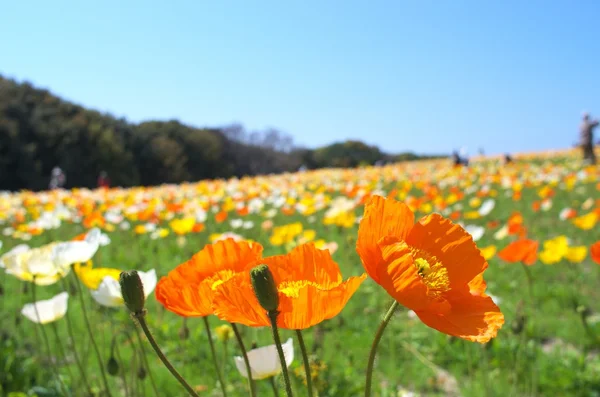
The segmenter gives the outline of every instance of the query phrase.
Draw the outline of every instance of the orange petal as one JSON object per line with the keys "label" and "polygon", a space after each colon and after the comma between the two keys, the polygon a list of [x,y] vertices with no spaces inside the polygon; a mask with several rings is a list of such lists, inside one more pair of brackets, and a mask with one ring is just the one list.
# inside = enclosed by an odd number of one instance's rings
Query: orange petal
{"label": "orange petal", "polygon": [[250,275],[247,270],[246,272],[236,274],[234,277],[224,283],[217,286],[213,292],[213,303],[214,314],[221,319],[228,322],[237,323],[252,327],[269,326],[270,323],[265,310],[261,307],[253,291],[250,279]]}
{"label": "orange petal", "polygon": [[171,277],[162,277],[156,285],[155,293],[156,299],[168,310],[184,317],[191,317],[206,316],[213,313],[210,301],[202,294],[198,293],[198,289],[187,283],[178,283]]}
{"label": "orange petal", "polygon": [[504,317],[500,310],[490,297],[476,296],[467,294],[457,300],[451,302],[451,308],[450,312],[442,314],[428,311],[416,311],[416,313],[423,323],[441,332],[471,341],[485,343],[495,336],[504,323]]}
{"label": "orange petal", "polygon": [[351,277],[346,281],[331,289],[323,289],[319,286],[307,284],[290,294],[280,295],[280,303],[278,321],[278,326],[283,329],[297,330],[306,329],[323,321],[334,317],[340,313],[360,285],[366,278],[366,273],[358,277]]}
{"label": "orange petal", "polygon": [[360,257],[364,267],[370,277],[379,283],[378,268],[383,265],[381,253],[378,244],[381,238],[388,236],[394,236],[401,240],[405,240],[414,223],[414,215],[406,204],[390,199],[386,199],[380,196],[374,195],[365,206],[364,212],[364,216],[359,225],[356,249]]}
{"label": "orange petal", "polygon": [[448,271],[451,289],[463,287],[486,269],[488,265],[472,238],[463,228],[438,214],[434,213],[422,218],[413,228],[407,238],[407,244],[436,257]]}
{"label": "orange petal", "polygon": [[380,285],[395,299],[404,306],[414,310],[423,309],[429,305],[429,300],[427,296],[427,288],[413,263],[413,258],[411,250],[405,242],[399,241],[393,237],[384,237],[380,242],[381,252],[383,261],[387,266],[380,266],[378,270],[378,276]]}
{"label": "orange petal", "polygon": [[600,240],[592,245],[590,249],[591,257],[593,261],[600,265]]}
{"label": "orange petal", "polygon": [[261,258],[263,247],[257,243],[251,243],[247,241],[235,241],[232,237],[206,246],[189,260],[176,269],[182,276],[192,283],[198,283],[220,271],[228,269],[239,272],[245,269],[249,264],[253,264]]}
{"label": "orange petal", "polygon": [[342,281],[342,276],[340,272],[338,264],[332,258],[329,250],[319,250],[312,242],[305,244],[299,245],[286,255],[275,256],[264,258],[261,263],[267,264],[273,274],[276,285],[285,280],[298,280],[315,282],[326,287],[330,286],[339,285]]}
{"label": "orange petal", "polygon": [[478,275],[472,280],[468,283],[469,288],[472,295],[477,295],[486,297],[485,291],[487,287],[487,285],[485,281],[483,276],[483,272]]}
{"label": "orange petal", "polygon": [[498,256],[505,261],[511,263],[522,262],[527,265],[533,265],[537,259],[537,252],[539,243],[536,241],[528,239],[520,239],[512,242],[506,247],[498,253]]}

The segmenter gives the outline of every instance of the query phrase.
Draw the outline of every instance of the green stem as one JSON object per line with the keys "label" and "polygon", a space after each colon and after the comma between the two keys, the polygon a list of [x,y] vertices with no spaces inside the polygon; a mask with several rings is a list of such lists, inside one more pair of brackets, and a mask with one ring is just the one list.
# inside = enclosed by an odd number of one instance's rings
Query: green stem
{"label": "green stem", "polygon": [[269,311],[267,313],[270,320],[272,329],[273,337],[278,353],[286,390],[287,397],[292,397],[293,395],[290,381],[289,376],[287,369],[287,364],[283,350],[278,330],[277,323],[277,317],[280,312],[274,311]]}
{"label": "green stem", "polygon": [[[41,326],[41,331],[46,348],[48,356],[51,362],[50,363],[53,369],[54,374],[59,381],[60,385],[67,394],[68,395],[67,389],[63,382],[58,370],[58,366],[52,363],[52,352],[50,346],[49,340],[43,324],[37,323]],[[36,291],[35,276],[32,285],[33,305],[37,320],[40,322],[41,320],[37,306]]]}
{"label": "green stem", "polygon": [[134,317],[140,325],[146,337],[155,351],[158,356],[165,366],[186,390],[191,396],[195,397],[199,397],[197,393],[193,389],[177,371],[168,360],[161,350],[157,344],[150,331],[146,323],[145,318],[145,311],[140,313],[132,313]]}
{"label": "green stem", "polygon": [[204,316],[203,319],[205,326],[210,347],[214,363],[215,368],[221,389],[224,397],[227,397],[227,394],[225,385],[221,371],[219,366],[215,348],[207,316]]}
{"label": "green stem", "polygon": [[[85,386],[87,390],[89,396],[93,396],[93,393],[86,376],[85,371],[80,360],[79,355],[77,351],[76,342],[74,336],[73,328],[72,323],[70,319],[70,312],[67,310],[65,317],[67,325],[67,329],[69,337],[71,341],[73,354],[80,373]],[[65,291],[68,292],[68,287],[66,282],[64,278],[61,279]]]}
{"label": "green stem", "polygon": [[82,309],[85,324],[88,332],[89,338],[95,351],[100,369],[102,378],[106,392],[108,397],[112,397],[110,390],[104,367],[104,362],[97,344],[94,338],[92,328],[89,320],[85,303],[85,300],[78,276],[73,273],[73,276],[75,280],[75,284],[77,289],[77,293],[79,297]]}
{"label": "green stem", "polygon": [[[116,337],[115,337],[112,344],[111,351],[111,356],[112,358],[114,353],[115,354],[117,359],[120,366],[123,364],[123,361],[120,354],[120,350],[118,346],[116,344]],[[122,367],[119,368],[119,373],[122,381],[125,393],[126,396],[130,396],[129,391],[126,375],[125,372]],[[134,353],[135,355],[135,350]]]}
{"label": "green stem", "polygon": [[[148,375],[150,379],[152,387],[157,397],[160,395],[159,393],[153,377],[152,372],[148,363],[144,346],[140,333],[138,328],[136,326],[136,334],[140,349],[140,354],[142,357],[143,363],[148,371]],[[135,345],[134,347],[133,345],[134,349],[135,351]]]}
{"label": "green stem", "polygon": [[70,380],[74,380],[73,374],[71,368],[68,364],[67,355],[58,332],[58,328],[56,324],[56,322],[52,322],[51,324],[56,341],[57,344],[61,355],[62,356],[66,366],[69,373]]}
{"label": "green stem", "polygon": [[270,383],[274,394],[274,397],[279,397],[278,387],[277,386],[275,382],[275,376],[273,376],[268,379],[270,379]]}
{"label": "green stem", "polygon": [[530,302],[529,300],[528,305],[528,312],[530,311],[531,305],[533,305],[534,298],[533,289],[533,279],[531,273],[531,272],[528,266],[522,263],[521,264],[522,268],[523,268],[526,275],[528,286],[528,290]]}
{"label": "green stem", "polygon": [[312,397],[313,395],[312,377],[311,375],[310,364],[306,349],[305,344],[301,330],[296,330],[296,333],[301,350],[303,358],[307,384],[308,394],[309,397]]}
{"label": "green stem", "polygon": [[242,352],[242,355],[246,366],[247,374],[248,381],[250,389],[250,396],[255,397],[256,396],[255,387],[254,381],[252,377],[252,373],[250,364],[246,350],[240,332],[235,323],[231,323],[235,335],[239,346]]}
{"label": "green stem", "polygon": [[368,361],[366,378],[365,391],[365,397],[370,397],[371,393],[372,375],[377,348],[384,331],[392,317],[395,311],[399,305],[397,301],[394,301],[388,310],[380,324],[373,341]]}

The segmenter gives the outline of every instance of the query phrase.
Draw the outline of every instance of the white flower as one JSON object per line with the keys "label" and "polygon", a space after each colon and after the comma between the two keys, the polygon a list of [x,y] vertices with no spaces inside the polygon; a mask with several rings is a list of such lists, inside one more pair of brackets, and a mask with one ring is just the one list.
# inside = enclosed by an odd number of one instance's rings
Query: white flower
{"label": "white flower", "polygon": [[[110,307],[120,307],[124,305],[124,303],[119,282],[110,276],[103,277],[103,279],[97,290],[90,290],[92,296],[96,302],[103,306]],[[157,278],[155,268],[147,272],[139,271],[137,272],[142,282],[144,289],[144,293],[146,298],[152,293],[157,283]]]}
{"label": "white flower", "polygon": [[66,267],[75,263],[81,263],[89,261],[94,255],[99,248],[102,234],[100,230],[96,228],[92,228],[87,234],[84,240],[78,241],[61,242],[56,245],[53,255],[55,264],[60,267]]}
{"label": "white flower", "polygon": [[0,256],[0,268],[4,268],[8,266],[5,263],[5,261],[14,261],[17,255],[19,254],[30,250],[29,246],[25,244],[19,244],[4,254],[4,255]]}
{"label": "white flower", "polygon": [[242,226],[245,229],[250,229],[254,227],[254,222],[252,221],[245,221]]}
{"label": "white flower", "polygon": [[475,225],[466,225],[465,229],[472,237],[474,241],[478,241],[483,235],[485,231],[485,228],[481,226]]}
{"label": "white flower", "polygon": [[488,199],[481,205],[478,211],[481,216],[485,216],[487,215],[494,209],[495,205],[495,200],[493,199]]}
{"label": "white flower", "polygon": [[45,324],[53,322],[62,318],[65,314],[67,310],[68,298],[69,296],[67,292],[63,292],[47,300],[43,300],[33,303],[25,304],[21,311],[21,314],[33,322],[41,324]]}
{"label": "white flower", "polygon": [[1,261],[7,274],[10,274],[24,281],[33,282],[38,285],[51,285],[70,272],[70,267],[65,267],[57,266],[53,260],[55,249],[58,243],[52,243],[40,247],[31,249],[25,245],[20,245],[14,248],[8,253],[2,256]]}
{"label": "white flower", "polygon": [[[249,350],[247,353],[253,379],[258,380],[268,378],[276,375],[281,372],[281,365],[276,346],[275,344]],[[294,358],[293,339],[290,338],[282,345],[286,366],[289,367]],[[235,356],[234,358],[236,366],[242,376],[247,377],[247,370],[243,358],[239,356]]]}
{"label": "white flower", "polygon": [[119,226],[121,230],[129,230],[131,226],[129,222],[127,221],[123,221]]}
{"label": "white flower", "polygon": [[230,221],[230,224],[233,229],[235,229],[239,228],[243,226],[243,220],[241,219],[234,219]]}
{"label": "white flower", "polygon": [[508,225],[505,225],[499,229],[494,235],[494,238],[497,240],[501,240],[508,236]]}

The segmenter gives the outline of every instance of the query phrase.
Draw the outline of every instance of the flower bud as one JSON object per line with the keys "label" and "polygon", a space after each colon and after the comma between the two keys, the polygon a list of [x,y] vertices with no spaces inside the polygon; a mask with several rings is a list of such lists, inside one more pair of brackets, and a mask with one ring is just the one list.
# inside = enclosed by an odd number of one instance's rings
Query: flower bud
{"label": "flower bud", "polygon": [[267,265],[263,264],[251,269],[250,274],[253,290],[261,306],[269,312],[277,311],[279,304],[278,292],[271,272]]}
{"label": "flower bud", "polygon": [[119,365],[117,361],[114,357],[111,356],[108,361],[107,364],[106,368],[108,373],[112,376],[117,376],[119,372]]}
{"label": "flower bud", "polygon": [[132,271],[128,271],[120,273],[120,281],[121,291],[126,307],[135,315],[144,313],[145,297],[144,290],[142,282],[136,270]]}
{"label": "flower bud", "polygon": [[230,325],[226,324],[220,326],[215,328],[215,332],[217,336],[217,337],[222,343],[226,343],[229,340],[233,338],[234,334],[233,329]]}
{"label": "flower bud", "polygon": [[138,379],[143,380],[146,378],[147,373],[146,369],[143,366],[138,369],[137,374]]}

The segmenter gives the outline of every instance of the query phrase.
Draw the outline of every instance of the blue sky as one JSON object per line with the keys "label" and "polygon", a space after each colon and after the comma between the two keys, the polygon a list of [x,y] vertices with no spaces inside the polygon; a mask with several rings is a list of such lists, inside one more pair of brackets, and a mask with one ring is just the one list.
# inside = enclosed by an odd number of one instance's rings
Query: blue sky
{"label": "blue sky", "polygon": [[72,101],[134,121],[175,118],[196,126],[216,126],[239,122],[251,129],[274,127],[293,135],[297,143],[312,147],[346,139],[360,139],[391,152],[410,150],[422,153],[447,152],[465,145],[473,155],[480,146],[488,153],[570,147],[577,139],[580,114],[584,109],[600,117],[600,1],[432,1],[198,1],[5,1],[0,29],[0,74],[20,80],[27,80]]}

